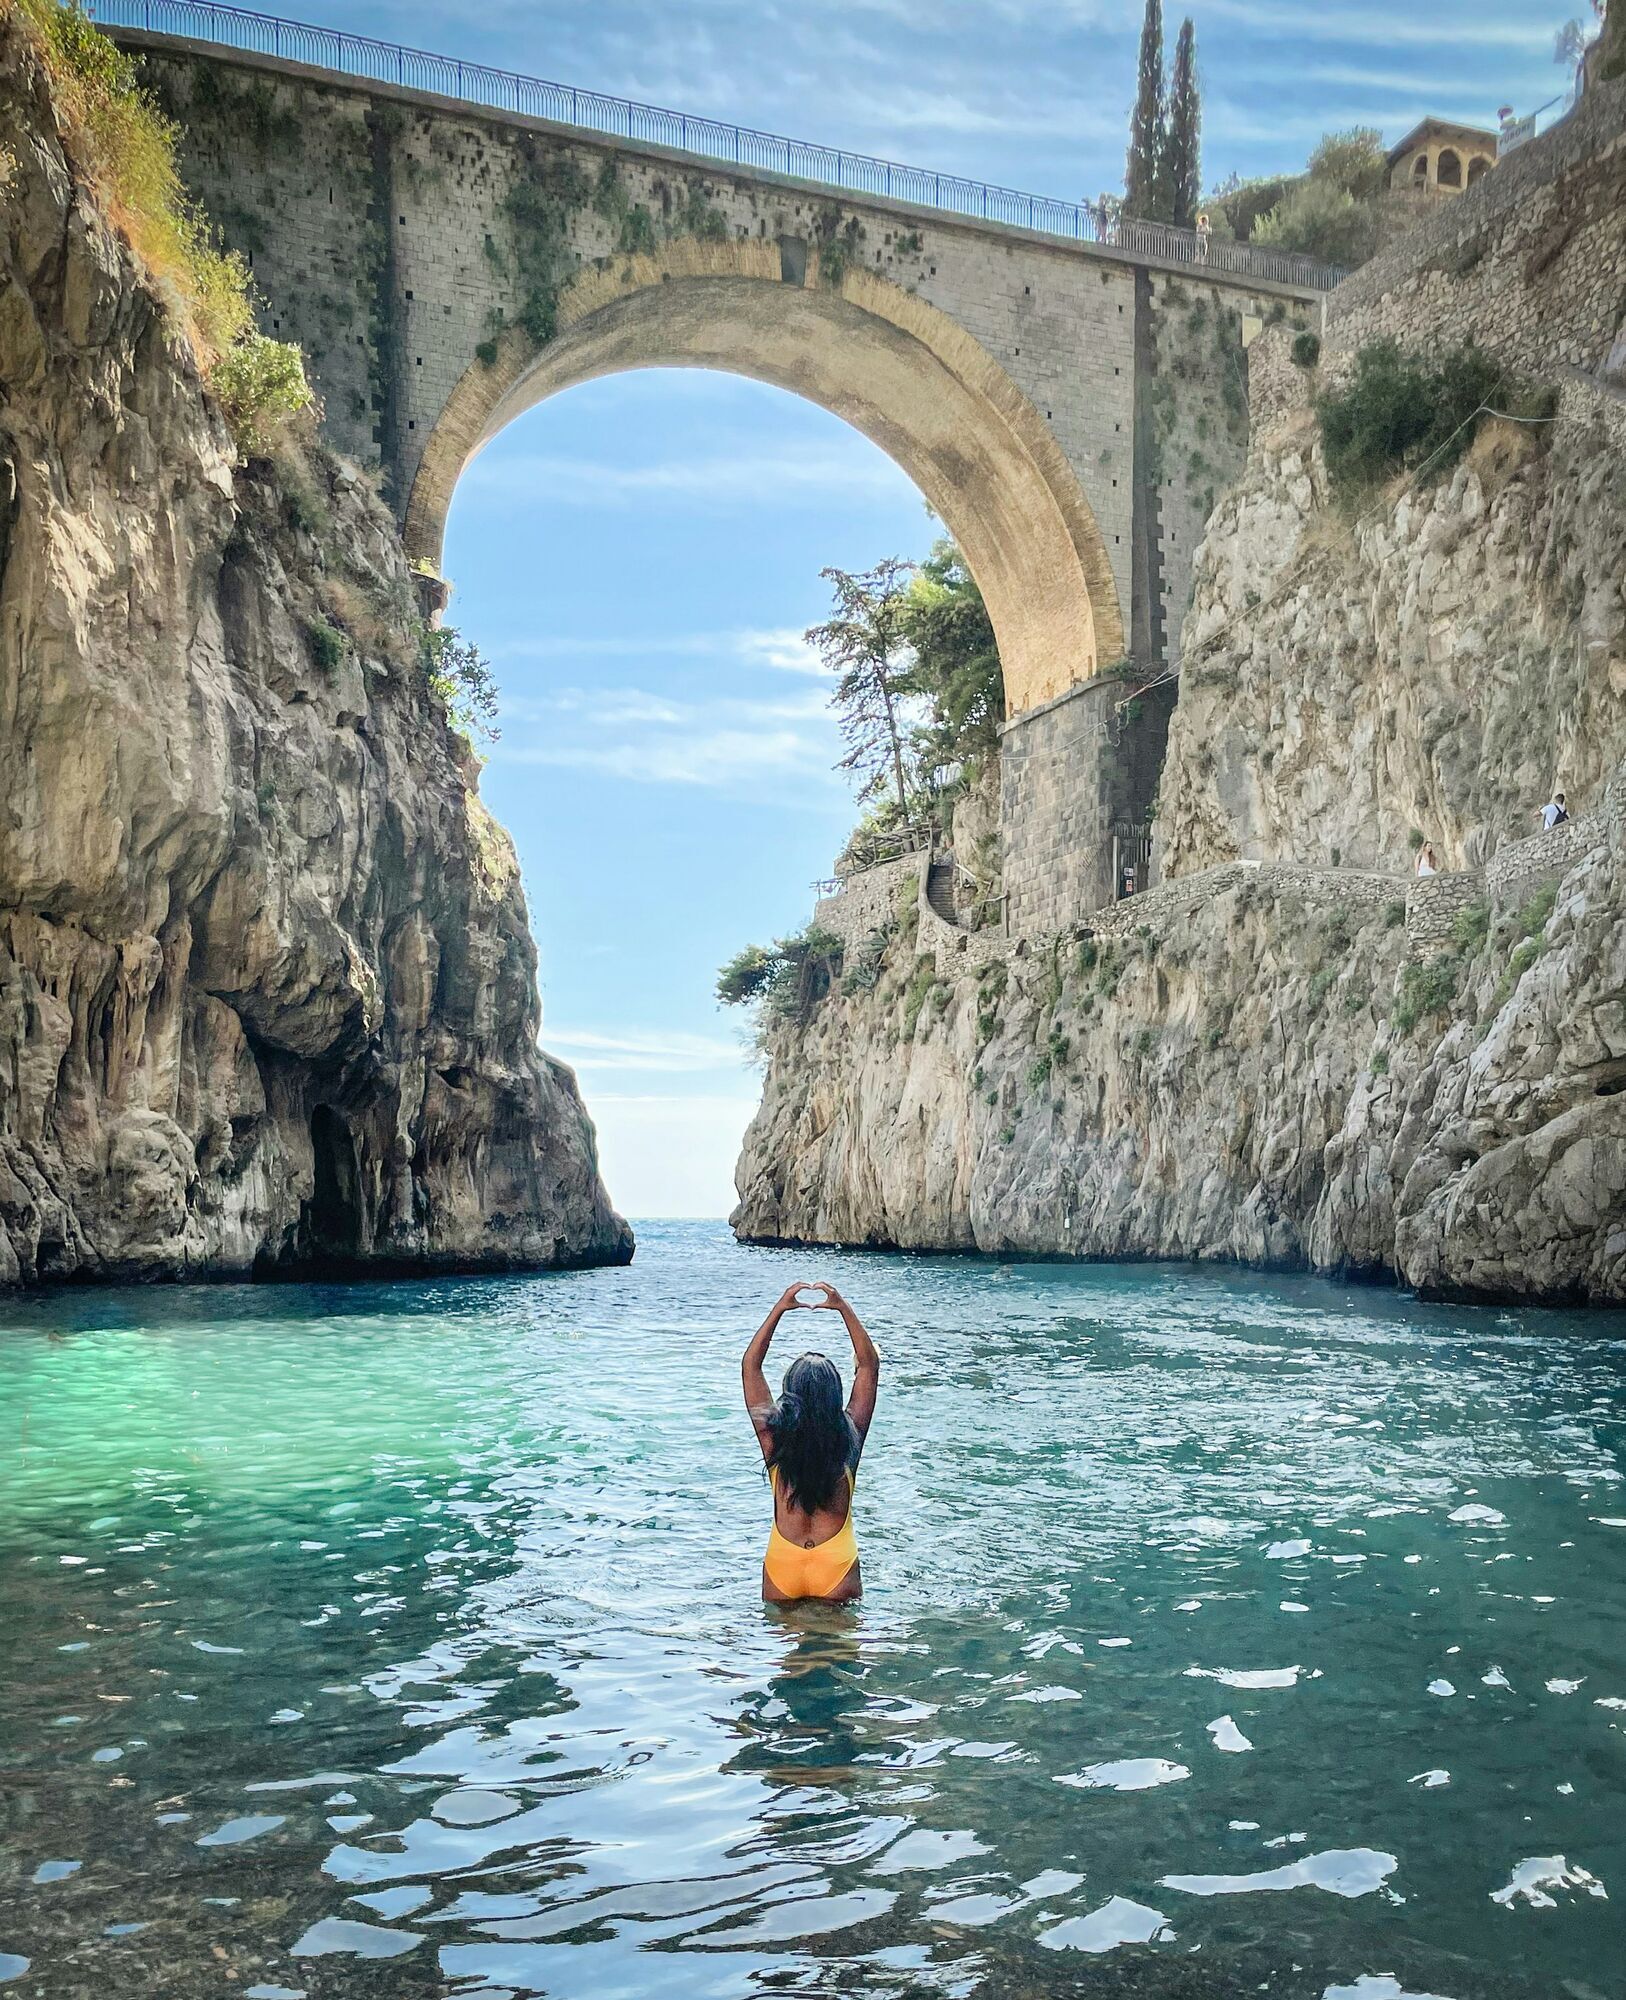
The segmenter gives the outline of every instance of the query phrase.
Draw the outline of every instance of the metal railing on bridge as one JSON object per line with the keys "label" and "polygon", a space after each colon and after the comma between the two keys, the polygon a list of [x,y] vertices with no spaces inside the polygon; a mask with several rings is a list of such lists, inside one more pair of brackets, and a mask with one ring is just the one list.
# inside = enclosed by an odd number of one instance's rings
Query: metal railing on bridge
{"label": "metal railing on bridge", "polygon": [[1344,273],[1309,258],[1156,223],[1118,219],[1094,204],[1061,200],[771,134],[327,28],[273,17],[208,0],[85,0],[86,14],[99,25],[196,40],[575,127],[602,135],[666,147],[749,170],[766,171],[859,194],[898,200],[972,219],[1033,230],[1144,258],[1313,290],[1329,290]]}

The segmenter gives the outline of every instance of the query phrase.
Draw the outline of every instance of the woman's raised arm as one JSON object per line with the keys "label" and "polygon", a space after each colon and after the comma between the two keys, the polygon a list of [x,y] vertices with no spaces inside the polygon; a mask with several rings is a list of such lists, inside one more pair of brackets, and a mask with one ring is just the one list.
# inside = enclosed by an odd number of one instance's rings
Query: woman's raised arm
{"label": "woman's raised arm", "polygon": [[771,1340],[783,1315],[796,1307],[800,1285],[793,1284],[775,1303],[748,1344],[742,1360],[742,1384],[745,1403],[765,1459],[773,1447],[768,1421],[774,1406],[774,1399],[766,1381],[764,1366]]}
{"label": "woman's raised arm", "polygon": [[837,1311],[842,1318],[850,1339],[854,1356],[854,1376],[847,1412],[862,1444],[872,1422],[876,1404],[881,1358],[867,1330],[852,1307],[832,1285],[824,1282],[821,1287],[825,1294],[824,1308]]}

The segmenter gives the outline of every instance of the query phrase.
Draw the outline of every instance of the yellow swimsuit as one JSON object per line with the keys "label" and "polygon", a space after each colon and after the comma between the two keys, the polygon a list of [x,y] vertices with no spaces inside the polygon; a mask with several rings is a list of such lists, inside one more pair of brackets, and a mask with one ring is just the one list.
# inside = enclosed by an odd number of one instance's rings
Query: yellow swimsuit
{"label": "yellow swimsuit", "polygon": [[770,1582],[786,1597],[799,1599],[829,1597],[859,1558],[851,1512],[851,1503],[856,1473],[849,1467],[849,1515],[835,1535],[809,1549],[784,1537],[777,1524],[778,1468],[770,1468],[770,1482],[775,1502],[775,1516],[763,1564]]}

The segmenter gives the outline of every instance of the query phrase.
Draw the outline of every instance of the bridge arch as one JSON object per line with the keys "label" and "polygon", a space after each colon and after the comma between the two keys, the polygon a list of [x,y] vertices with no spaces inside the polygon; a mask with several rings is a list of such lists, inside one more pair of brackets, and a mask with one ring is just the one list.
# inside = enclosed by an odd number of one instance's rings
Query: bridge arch
{"label": "bridge arch", "polygon": [[554,393],[599,376],[645,367],[701,366],[748,376],[802,396],[848,421],[887,453],[914,481],[960,546],[985,598],[1001,651],[1009,712],[1018,714],[1068,690],[1125,651],[1124,622],[1104,540],[1077,477],[1041,414],[982,345],[941,311],[881,276],[857,267],[828,282],[805,245],[759,238],[717,242],[678,238],[656,254],[621,257],[579,273],[559,298],[558,335],[540,350],[518,327],[503,333],[492,361],[475,359],[461,376],[423,445],[405,513],[408,554],[439,569],[447,514],[458,479],[474,455],[516,417]]}

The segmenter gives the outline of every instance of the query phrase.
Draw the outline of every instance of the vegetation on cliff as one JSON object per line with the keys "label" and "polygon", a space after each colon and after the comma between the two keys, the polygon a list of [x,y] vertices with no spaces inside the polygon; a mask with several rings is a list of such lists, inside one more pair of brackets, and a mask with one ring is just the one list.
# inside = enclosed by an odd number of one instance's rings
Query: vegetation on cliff
{"label": "vegetation on cliff", "polygon": [[1316,407],[1325,466],[1335,493],[1346,506],[1357,506],[1377,485],[1402,471],[1439,476],[1453,466],[1471,446],[1481,417],[1496,416],[1537,424],[1552,416],[1553,392],[1528,382],[1470,342],[1431,359],[1405,355],[1392,339],[1369,343],[1356,353],[1351,379],[1319,397]]}
{"label": "vegetation on cliff", "polygon": [[176,161],[176,129],[139,84],[135,64],[76,7],[59,0],[0,0],[0,19],[12,14],[26,24],[48,75],[53,97],[76,163],[93,183],[107,213],[155,280],[159,292],[180,323],[243,451],[267,450],[280,423],[312,403],[298,347],[262,336],[255,326],[252,288],[244,259],[221,248],[217,233],[182,187]]}
{"label": "vegetation on cliff", "polygon": [[1350,268],[1368,260],[1409,217],[1409,211],[1397,207],[1387,199],[1388,161],[1380,132],[1372,128],[1358,127],[1326,134],[1313,151],[1303,174],[1245,179],[1233,174],[1209,195],[1211,230],[1218,237],[1255,242]]}
{"label": "vegetation on cliff", "polygon": [[[842,863],[862,866],[885,855],[929,814],[941,819],[997,753],[999,728],[1005,715],[1003,679],[997,645],[983,598],[957,546],[945,536],[917,566],[891,558],[859,576],[827,568],[836,598],[833,618],[806,635],[837,677],[833,698],[849,750],[838,766],[857,775],[865,810],[847,844]],[[726,1005],[761,1004],[761,1019],[802,1013],[827,991],[841,965],[840,941],[812,928],[768,947],[746,946],[720,970],[716,995]]]}

